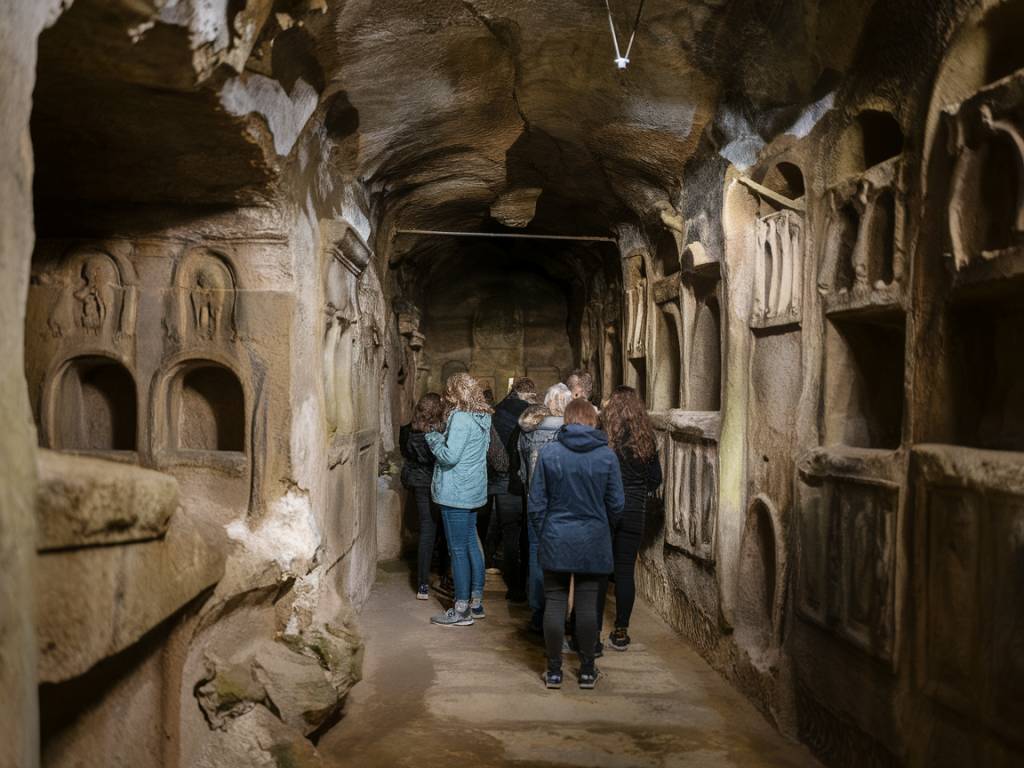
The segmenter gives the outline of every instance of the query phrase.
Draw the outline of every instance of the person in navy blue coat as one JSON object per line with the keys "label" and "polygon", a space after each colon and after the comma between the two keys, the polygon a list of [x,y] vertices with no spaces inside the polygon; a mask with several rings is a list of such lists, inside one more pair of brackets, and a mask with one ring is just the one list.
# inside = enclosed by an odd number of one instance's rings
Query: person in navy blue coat
{"label": "person in navy blue coat", "polygon": [[539,547],[538,558],[544,577],[545,602],[544,631],[547,658],[546,685],[551,688],[561,687],[561,655],[570,583],[573,583],[580,662],[579,683],[581,688],[594,688],[598,675],[593,656],[596,645],[598,590],[606,575],[613,570],[612,532],[624,509],[624,494],[618,458],[609,447],[606,435],[597,428],[598,416],[596,409],[585,400],[579,399],[569,404],[565,412],[565,423],[554,439],[540,450],[530,487],[528,513]]}

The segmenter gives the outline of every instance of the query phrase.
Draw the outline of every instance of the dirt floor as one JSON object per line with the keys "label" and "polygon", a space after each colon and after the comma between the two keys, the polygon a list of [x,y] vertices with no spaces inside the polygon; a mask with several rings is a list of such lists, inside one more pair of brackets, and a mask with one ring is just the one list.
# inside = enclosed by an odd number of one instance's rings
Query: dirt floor
{"label": "dirt floor", "polygon": [[471,766],[603,766],[627,768],[690,766],[817,766],[805,749],[785,739],[739,694],[645,606],[638,602],[630,629],[634,644],[627,652],[607,651],[597,664],[603,675],[594,691],[579,690],[575,682],[576,657],[565,656],[565,686],[560,690],[546,690],[540,676],[544,663],[541,639],[526,632],[528,609],[506,603],[500,577],[489,575],[485,604],[488,617],[467,628],[447,628],[430,625],[429,617],[440,610],[439,600],[415,601],[405,564],[385,563],[361,618],[367,647],[364,679],[351,693],[344,718],[318,745],[331,766]]}

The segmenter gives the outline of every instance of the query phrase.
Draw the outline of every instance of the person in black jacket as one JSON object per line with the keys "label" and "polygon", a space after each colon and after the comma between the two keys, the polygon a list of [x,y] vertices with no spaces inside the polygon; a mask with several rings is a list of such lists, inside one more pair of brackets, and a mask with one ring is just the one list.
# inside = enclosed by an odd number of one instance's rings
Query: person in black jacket
{"label": "person in black jacket", "polygon": [[[602,425],[607,433],[610,446],[617,456],[621,470],[625,499],[623,515],[613,531],[614,571],[616,610],[615,629],[607,639],[614,650],[626,651],[630,643],[628,629],[635,600],[635,565],[644,530],[647,498],[662,482],[662,473],[654,433],[644,402],[633,387],[621,386],[616,388],[601,414]],[[605,589],[599,596],[599,616],[603,616]]]}
{"label": "person in black jacket", "polygon": [[599,673],[593,661],[597,639],[597,607],[599,586],[613,566],[611,529],[617,525],[624,503],[621,473],[616,456],[609,448],[605,434],[596,428],[598,418],[596,409],[584,399],[571,401],[565,411],[565,424],[554,439],[540,449],[530,487],[528,509],[529,521],[538,542],[538,559],[543,572],[545,597],[544,632],[547,658],[546,685],[550,688],[561,687],[562,650],[570,580],[573,584],[581,666],[578,681],[581,688],[588,689],[595,686]]}
{"label": "person in black jacket", "polygon": [[523,567],[527,560],[524,550],[522,533],[525,514],[524,494],[518,475],[519,458],[518,451],[518,418],[530,404],[530,398],[536,394],[536,386],[530,378],[520,377],[513,382],[510,392],[496,407],[491,423],[508,455],[509,466],[503,475],[495,478],[491,486],[494,497],[500,532],[502,552],[502,574],[507,588],[506,599],[515,602],[526,602],[525,586],[526,578]]}
{"label": "person in black jacket", "polygon": [[[417,599],[425,600],[429,598],[430,567],[436,541],[438,510],[431,500],[431,485],[436,458],[426,442],[426,433],[444,431],[444,409],[441,397],[435,393],[426,393],[416,404],[411,423],[401,427],[399,438],[400,450],[405,460],[401,476],[403,484],[413,491],[419,516],[420,527],[417,572]],[[442,573],[447,573],[447,566],[443,566]]]}

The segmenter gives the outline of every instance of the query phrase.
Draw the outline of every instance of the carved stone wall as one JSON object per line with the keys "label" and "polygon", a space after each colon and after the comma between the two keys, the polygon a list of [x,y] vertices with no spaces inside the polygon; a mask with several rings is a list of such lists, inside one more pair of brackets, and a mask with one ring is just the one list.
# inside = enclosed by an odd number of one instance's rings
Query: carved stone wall
{"label": "carved stone wall", "polygon": [[568,333],[569,319],[568,297],[555,283],[524,269],[502,269],[480,266],[465,274],[462,280],[453,280],[450,276],[438,275],[436,285],[424,296],[422,330],[426,340],[424,351],[429,360],[430,373],[421,389],[442,392],[448,376],[460,371],[468,371],[499,400],[508,392],[509,379],[528,374],[541,390],[564,379],[576,364]]}

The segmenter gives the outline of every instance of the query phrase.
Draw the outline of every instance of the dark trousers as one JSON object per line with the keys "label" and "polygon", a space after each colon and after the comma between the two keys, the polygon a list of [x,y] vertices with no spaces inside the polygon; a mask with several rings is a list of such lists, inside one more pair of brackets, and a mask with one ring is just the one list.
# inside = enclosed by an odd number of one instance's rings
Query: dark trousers
{"label": "dark trousers", "polygon": [[485,567],[491,567],[496,546],[492,533],[495,501],[495,495],[489,495],[485,505],[474,510],[477,516],[476,529],[484,555]]}
{"label": "dark trousers", "polygon": [[[419,537],[417,571],[418,585],[429,584],[432,560],[438,536],[440,513],[439,508],[431,501],[431,491],[429,487],[414,487],[413,491],[419,518]],[[449,568],[447,553],[447,548],[442,540],[440,564],[440,574],[445,575]],[[441,529],[441,538],[445,535]]]}
{"label": "dark trousers", "polygon": [[521,558],[521,533],[524,520],[523,497],[509,494],[497,494],[495,498],[495,506],[500,532],[502,548],[502,575],[507,588],[514,592],[523,592],[525,580],[521,572],[524,562]]}
{"label": "dark trousers", "polygon": [[[614,576],[616,608],[615,628],[628,628],[635,601],[635,565],[644,530],[644,509],[627,509],[613,535]],[[603,622],[603,618],[607,589],[607,577],[598,597],[598,611],[599,630]]]}
{"label": "dark trousers", "polygon": [[549,671],[560,671],[562,646],[564,638],[570,583],[570,578],[574,576],[574,606],[576,618],[576,629],[581,667],[585,671],[592,670],[594,665],[594,651],[598,637],[597,620],[597,603],[599,586],[604,577],[592,574],[575,574],[545,571],[543,576],[545,599],[543,627]]}

